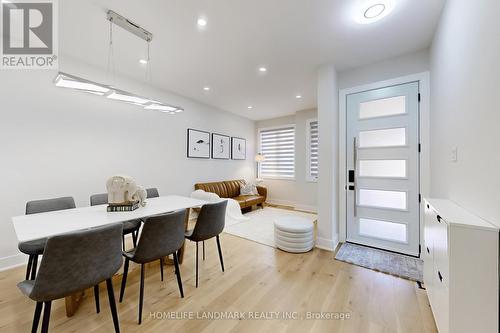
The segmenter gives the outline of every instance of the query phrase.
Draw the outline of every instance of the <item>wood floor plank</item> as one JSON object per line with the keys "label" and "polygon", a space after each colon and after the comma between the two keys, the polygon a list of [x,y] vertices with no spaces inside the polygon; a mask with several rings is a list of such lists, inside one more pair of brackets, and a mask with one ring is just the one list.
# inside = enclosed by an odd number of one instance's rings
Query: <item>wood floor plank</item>
{"label": "wood floor plank", "polygon": [[[179,332],[370,332],[437,332],[424,289],[418,289],[413,282],[334,260],[333,253],[317,249],[305,254],[292,254],[223,233],[221,239],[226,271],[221,270],[215,242],[206,242],[206,261],[200,261],[200,279],[199,288],[195,288],[194,264],[194,243],[187,242],[185,260],[181,267],[185,298],[180,298],[172,266],[165,266],[165,281],[161,282],[158,262],[146,266],[143,324],[137,326],[139,282],[139,270],[133,270],[129,275],[124,301],[117,304],[122,332],[164,332],[168,330]],[[64,300],[58,300],[53,304],[50,326],[50,332],[108,332],[113,331],[105,284],[100,286],[101,304],[101,313],[96,315],[92,290],[86,290],[81,306],[73,317],[66,318]],[[30,330],[35,303],[22,295],[16,288],[16,284],[23,279],[25,267],[21,267],[0,273],[0,332],[26,332]],[[216,320],[208,319],[202,316],[213,316],[218,314],[241,313],[245,316],[240,320],[233,317]],[[329,314],[341,313],[350,317],[341,321],[317,317],[321,312]],[[113,280],[117,299],[121,279],[117,278]],[[267,319],[262,318],[268,312],[277,312],[274,316]],[[193,320],[179,318],[184,314],[194,316]],[[287,319],[286,315],[299,316]]]}

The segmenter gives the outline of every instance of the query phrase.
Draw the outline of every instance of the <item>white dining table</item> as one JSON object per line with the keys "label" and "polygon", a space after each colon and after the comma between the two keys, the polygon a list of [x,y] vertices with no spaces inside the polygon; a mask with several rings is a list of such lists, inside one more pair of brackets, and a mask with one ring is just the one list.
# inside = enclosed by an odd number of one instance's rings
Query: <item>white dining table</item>
{"label": "white dining table", "polygon": [[[12,217],[14,228],[19,242],[34,240],[76,231],[89,229],[114,223],[123,222],[131,220],[142,219],[156,215],[183,209],[187,209],[185,223],[186,229],[189,218],[189,209],[199,207],[207,203],[206,201],[175,195],[170,195],[147,199],[146,205],[130,212],[107,212],[107,204],[63,210]],[[83,296],[83,292],[65,297],[66,309],[66,313],[68,317],[72,316],[77,311]],[[184,248],[184,244],[179,252],[179,263],[183,262]]]}
{"label": "white dining table", "polygon": [[18,241],[21,242],[44,238],[69,232],[88,229],[114,223],[145,218],[156,215],[179,210],[184,209],[199,207],[207,203],[206,201],[175,195],[169,195],[153,198],[149,198],[145,207],[141,207],[131,212],[107,212],[107,205],[100,205],[63,210],[34,214],[25,215],[13,217],[12,220]]}

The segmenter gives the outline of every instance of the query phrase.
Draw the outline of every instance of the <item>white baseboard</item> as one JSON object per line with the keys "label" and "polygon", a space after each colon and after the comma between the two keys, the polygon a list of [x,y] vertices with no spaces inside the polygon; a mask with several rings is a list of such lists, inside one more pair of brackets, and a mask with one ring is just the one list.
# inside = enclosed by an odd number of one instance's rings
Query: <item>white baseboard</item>
{"label": "white baseboard", "polygon": [[317,208],[316,206],[308,205],[299,204],[295,204],[294,207],[296,210],[300,210],[308,212],[317,213]]}
{"label": "white baseboard", "polygon": [[266,203],[277,205],[287,206],[294,207],[295,203],[290,201],[277,199],[273,199],[267,198],[266,201]]}
{"label": "white baseboard", "polygon": [[294,209],[301,210],[309,212],[317,213],[317,208],[316,206],[301,204],[290,201],[277,199],[269,199],[269,197],[266,201],[267,203],[277,205],[293,207]]}
{"label": "white baseboard", "polygon": [[338,245],[338,236],[337,236],[332,240],[319,237],[316,239],[316,243],[315,247],[322,249],[327,251],[334,252],[336,248]]}
{"label": "white baseboard", "polygon": [[0,258],[0,271],[3,271],[27,264],[27,256],[23,254],[20,253],[15,255],[2,258]]}

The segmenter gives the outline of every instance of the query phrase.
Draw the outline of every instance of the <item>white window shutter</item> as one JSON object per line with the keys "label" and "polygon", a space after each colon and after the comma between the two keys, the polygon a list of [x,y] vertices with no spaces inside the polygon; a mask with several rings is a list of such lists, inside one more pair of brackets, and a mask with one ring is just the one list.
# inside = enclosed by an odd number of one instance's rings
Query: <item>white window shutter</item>
{"label": "white window shutter", "polygon": [[265,157],[265,161],[261,162],[259,166],[260,170],[260,177],[265,178],[294,179],[295,175],[295,127],[292,125],[269,129],[260,129],[259,134],[260,151]]}

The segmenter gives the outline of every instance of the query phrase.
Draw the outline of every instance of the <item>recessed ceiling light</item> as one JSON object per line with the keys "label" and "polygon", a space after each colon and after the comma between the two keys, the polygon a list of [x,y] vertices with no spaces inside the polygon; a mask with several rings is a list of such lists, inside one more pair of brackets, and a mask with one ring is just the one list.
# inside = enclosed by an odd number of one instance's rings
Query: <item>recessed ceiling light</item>
{"label": "recessed ceiling light", "polygon": [[204,89],[203,90],[208,92],[209,90],[210,92],[210,87],[206,86],[202,88]]}
{"label": "recessed ceiling light", "polygon": [[296,99],[300,99],[303,97],[300,95],[296,95],[295,97]]}
{"label": "recessed ceiling light", "polygon": [[208,22],[207,21],[205,18],[199,17],[197,20],[197,25],[200,27],[206,27]]}
{"label": "recessed ceiling light", "polygon": [[264,73],[268,72],[267,71],[267,68],[265,67],[260,67],[258,68],[259,72]]}
{"label": "recessed ceiling light", "polygon": [[148,62],[148,61],[144,59],[140,59],[139,62],[142,64],[147,64]]}
{"label": "recessed ceiling light", "polygon": [[253,106],[248,106],[247,109],[253,109]]}
{"label": "recessed ceiling light", "polygon": [[390,14],[394,7],[394,0],[371,0],[364,3],[362,7],[356,8],[356,21],[361,24],[368,24],[373,23],[380,20]]}

